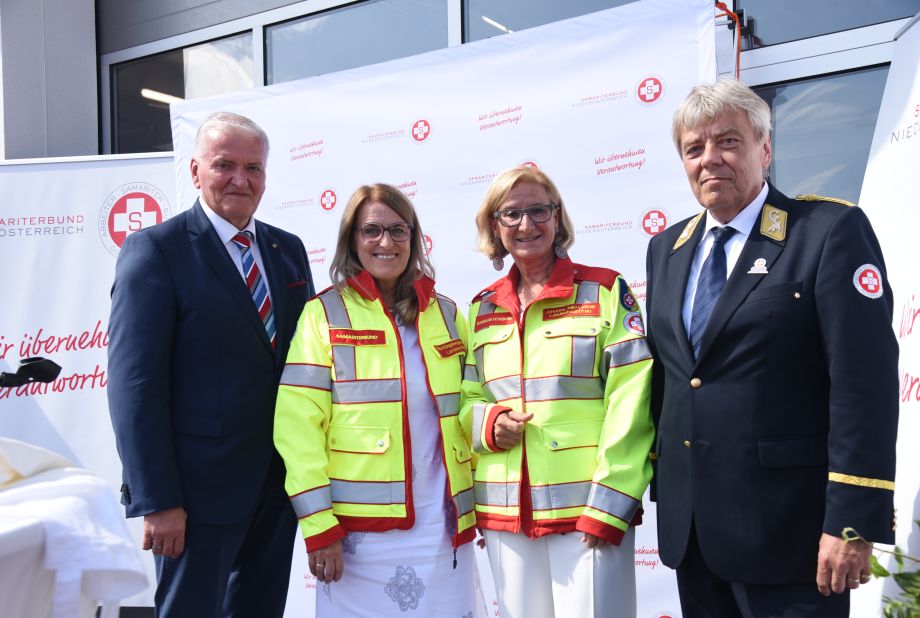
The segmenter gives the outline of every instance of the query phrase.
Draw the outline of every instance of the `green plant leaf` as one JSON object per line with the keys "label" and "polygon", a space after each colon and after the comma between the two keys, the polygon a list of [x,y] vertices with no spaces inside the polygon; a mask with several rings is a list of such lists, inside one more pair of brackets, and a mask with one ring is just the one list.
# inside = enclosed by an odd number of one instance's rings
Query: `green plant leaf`
{"label": "green plant leaf", "polygon": [[920,571],[913,571],[911,572],[897,573],[893,575],[893,578],[905,593],[916,598],[920,598]]}
{"label": "green plant leaf", "polygon": [[875,555],[871,555],[870,558],[870,570],[872,575],[877,578],[883,578],[888,577],[892,574],[883,566],[881,564]]}

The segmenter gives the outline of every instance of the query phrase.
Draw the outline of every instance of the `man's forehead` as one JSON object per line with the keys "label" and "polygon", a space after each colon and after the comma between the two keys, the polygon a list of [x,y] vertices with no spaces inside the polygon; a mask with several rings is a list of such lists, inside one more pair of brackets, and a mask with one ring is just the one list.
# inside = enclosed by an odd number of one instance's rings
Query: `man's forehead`
{"label": "man's forehead", "polygon": [[713,135],[716,136],[731,133],[741,133],[752,132],[753,128],[749,120],[745,114],[739,112],[729,111],[724,111],[710,119],[702,121],[691,127],[685,128],[682,132],[682,138],[700,137]]}

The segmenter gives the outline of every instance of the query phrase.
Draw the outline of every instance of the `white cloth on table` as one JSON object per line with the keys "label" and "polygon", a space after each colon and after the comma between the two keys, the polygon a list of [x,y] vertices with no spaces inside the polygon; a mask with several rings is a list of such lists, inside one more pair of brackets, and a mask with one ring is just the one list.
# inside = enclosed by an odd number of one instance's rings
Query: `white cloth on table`
{"label": "white cloth on table", "polygon": [[[117,615],[118,601],[146,589],[148,583],[138,550],[132,542],[119,506],[106,483],[86,470],[73,467],[65,458],[44,449],[11,439],[0,438],[0,521],[7,523],[7,532],[21,536],[23,527],[15,523],[41,522],[42,538],[31,548],[44,547],[34,555],[42,561],[33,568],[35,577],[42,577],[42,571],[54,572],[50,613],[56,618],[95,615],[96,601],[102,601],[102,617]],[[20,571],[24,565],[19,564],[14,567]],[[11,557],[0,558],[4,563]]]}
{"label": "white cloth on table", "polygon": [[452,504],[448,497],[447,476],[442,453],[438,413],[429,391],[416,328],[398,323],[404,357],[412,463],[412,487],[415,521],[412,529],[381,532],[352,532],[343,539],[344,557],[344,575],[339,582],[318,584],[316,592],[316,618],[342,618],[400,616],[424,618],[473,618],[475,599],[473,550],[469,542],[456,551],[456,569],[451,541],[456,522]]}

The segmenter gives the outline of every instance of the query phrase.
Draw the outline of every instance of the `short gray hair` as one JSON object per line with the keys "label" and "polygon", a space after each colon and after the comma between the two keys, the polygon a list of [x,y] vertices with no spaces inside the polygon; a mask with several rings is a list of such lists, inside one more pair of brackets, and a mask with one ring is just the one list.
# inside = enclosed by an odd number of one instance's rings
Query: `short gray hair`
{"label": "short gray hair", "polygon": [[206,132],[213,129],[224,129],[228,127],[232,127],[241,129],[252,132],[258,136],[263,144],[266,156],[269,151],[269,140],[267,134],[259,125],[249,118],[235,113],[224,111],[218,111],[208,116],[201,125],[196,133],[195,142],[195,148],[197,153]]}
{"label": "short gray hair", "polygon": [[771,130],[771,110],[767,103],[749,87],[735,79],[727,78],[714,83],[696,85],[675,112],[672,124],[672,138],[679,152],[681,148],[680,139],[684,131],[693,129],[711,121],[724,112],[745,112],[759,141],[768,137]]}

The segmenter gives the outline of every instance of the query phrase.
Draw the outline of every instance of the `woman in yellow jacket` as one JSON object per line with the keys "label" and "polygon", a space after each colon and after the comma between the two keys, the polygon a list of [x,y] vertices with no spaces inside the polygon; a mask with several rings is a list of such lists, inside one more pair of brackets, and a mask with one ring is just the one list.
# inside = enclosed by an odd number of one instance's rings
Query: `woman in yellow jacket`
{"label": "woman in yellow jacket", "polygon": [[294,506],[307,547],[309,568],[322,584],[316,598],[317,617],[384,616],[461,616],[473,611],[474,593],[472,539],[475,535],[469,446],[459,423],[459,395],[465,351],[465,323],[454,302],[434,292],[433,270],[424,252],[419,222],[410,201],[395,187],[381,184],[359,187],[345,208],[330,273],[334,285],[306,303],[293,340],[279,388],[274,429],[275,443],[287,466],[286,489]]}
{"label": "woman in yellow jacket", "polygon": [[500,271],[506,254],[515,260],[510,272],[477,295],[471,307],[461,418],[479,455],[474,477],[477,524],[483,528],[503,618],[635,617],[634,533],[631,526],[640,520],[641,500],[652,474],[649,458],[654,431],[649,409],[651,361],[639,308],[623,277],[611,270],[574,264],[566,255],[574,240],[573,229],[558,191],[546,174],[523,165],[496,176],[476,217],[481,247]]}

